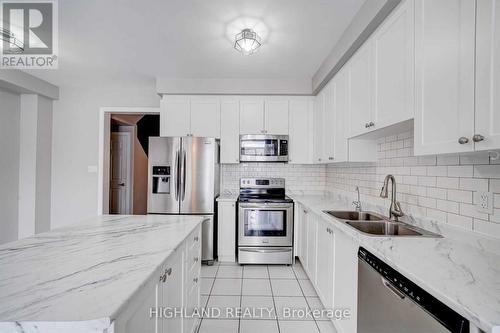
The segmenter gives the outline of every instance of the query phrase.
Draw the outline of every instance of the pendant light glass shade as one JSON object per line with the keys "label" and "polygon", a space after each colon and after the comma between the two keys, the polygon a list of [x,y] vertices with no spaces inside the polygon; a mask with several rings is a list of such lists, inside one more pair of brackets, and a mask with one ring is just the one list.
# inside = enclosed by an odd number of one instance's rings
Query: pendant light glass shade
{"label": "pendant light glass shade", "polygon": [[245,55],[250,55],[256,52],[261,45],[261,39],[256,32],[250,29],[243,29],[240,33],[236,35],[235,40],[234,48],[240,52]]}

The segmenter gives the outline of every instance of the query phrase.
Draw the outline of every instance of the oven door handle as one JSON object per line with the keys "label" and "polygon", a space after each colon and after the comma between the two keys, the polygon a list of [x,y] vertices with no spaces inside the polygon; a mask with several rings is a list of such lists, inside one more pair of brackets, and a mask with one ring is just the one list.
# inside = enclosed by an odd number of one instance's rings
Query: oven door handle
{"label": "oven door handle", "polygon": [[255,208],[264,210],[269,209],[291,209],[293,208],[293,204],[289,204],[271,203],[253,203],[247,204],[249,203],[239,203],[239,207],[243,209],[255,209]]}
{"label": "oven door handle", "polygon": [[240,249],[241,251],[257,253],[270,253],[285,252],[289,252],[292,250],[288,248],[289,249],[251,249],[243,248],[245,249]]}

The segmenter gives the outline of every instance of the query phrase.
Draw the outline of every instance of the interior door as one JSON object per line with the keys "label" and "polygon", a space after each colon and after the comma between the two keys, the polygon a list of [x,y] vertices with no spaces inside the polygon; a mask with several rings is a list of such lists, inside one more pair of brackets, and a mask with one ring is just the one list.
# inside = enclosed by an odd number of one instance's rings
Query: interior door
{"label": "interior door", "polygon": [[180,138],[164,137],[150,137],[149,142],[149,149],[148,168],[149,172],[148,187],[148,213],[167,214],[175,214],[179,213],[179,199],[178,168],[180,156]]}
{"label": "interior door", "polygon": [[182,139],[180,178],[181,181],[180,214],[211,214],[214,210],[214,191],[216,154],[217,144],[214,138],[194,137],[186,137]]}
{"label": "interior door", "polygon": [[132,184],[131,165],[132,158],[131,154],[132,134],[129,132],[113,132],[111,135],[111,149],[110,182],[110,214],[131,214],[131,186]]}

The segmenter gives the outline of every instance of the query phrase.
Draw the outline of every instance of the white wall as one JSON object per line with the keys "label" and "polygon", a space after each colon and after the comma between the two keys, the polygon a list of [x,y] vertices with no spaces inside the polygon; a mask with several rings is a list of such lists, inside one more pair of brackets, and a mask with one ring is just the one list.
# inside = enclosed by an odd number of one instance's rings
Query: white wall
{"label": "white wall", "polygon": [[52,165],[52,193],[51,228],[59,227],[75,223],[97,215],[97,173],[88,171],[88,166],[98,166],[98,142],[99,108],[105,106],[135,106],[158,107],[159,103],[154,80],[132,80],[126,79],[113,81],[98,79],[86,79],[73,76],[73,80],[68,80],[60,85],[60,99],[54,102],[53,122]]}
{"label": "white wall", "polygon": [[20,97],[19,95],[0,90],[0,171],[0,244],[17,239],[18,229],[18,197],[19,175],[19,138],[20,116]]}

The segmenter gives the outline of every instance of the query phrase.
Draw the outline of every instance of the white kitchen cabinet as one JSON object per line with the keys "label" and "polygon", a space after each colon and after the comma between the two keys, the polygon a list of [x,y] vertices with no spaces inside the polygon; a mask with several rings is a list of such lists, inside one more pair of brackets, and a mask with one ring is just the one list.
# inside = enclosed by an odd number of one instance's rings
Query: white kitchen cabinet
{"label": "white kitchen cabinet", "polygon": [[168,95],[162,97],[160,105],[160,136],[188,136],[191,132],[190,100],[188,96],[172,96]]}
{"label": "white kitchen cabinet", "polygon": [[220,262],[235,262],[236,260],[235,254],[236,244],[236,202],[218,201],[218,215],[217,242],[218,258]]}
{"label": "white kitchen cabinet", "polygon": [[259,99],[252,100],[240,100],[240,134],[265,134],[264,123],[264,105],[263,100]]}
{"label": "white kitchen cabinet", "polygon": [[289,159],[288,164],[305,164],[312,163],[312,151],[313,141],[312,137],[313,133],[313,120],[312,101],[304,98],[305,99],[291,99],[289,105]]}
{"label": "white kitchen cabinet", "polygon": [[316,95],[314,103],[314,120],[313,153],[313,159],[315,163],[326,163],[325,154],[325,140],[324,136],[325,124],[325,104],[327,100],[327,93],[328,89],[325,87]]}
{"label": "white kitchen cabinet", "polygon": [[160,105],[160,136],[192,136],[211,137],[220,138],[220,108],[219,99],[214,97],[180,96],[167,95],[162,97]]}
{"label": "white kitchen cabinet", "polygon": [[240,152],[239,149],[240,121],[239,104],[238,100],[221,100],[221,116],[220,157],[221,163],[225,163],[229,164],[234,163],[239,163],[239,156]]}
{"label": "white kitchen cabinet", "polygon": [[313,214],[309,213],[306,220],[307,236],[307,249],[306,270],[308,274],[309,278],[313,285],[317,284],[316,283],[317,271],[316,272],[317,266],[317,233],[318,217]]}
{"label": "white kitchen cabinet", "polygon": [[[178,288],[183,285],[183,253],[182,249],[177,249],[171,256],[167,262],[163,267],[163,272],[166,276],[159,285],[158,296],[158,306],[160,310],[169,308],[170,309],[181,309],[183,305],[183,288]],[[159,318],[159,327],[158,332],[166,333],[175,332],[182,332],[182,319],[179,315],[173,318]]]}
{"label": "white kitchen cabinet", "polygon": [[219,99],[216,97],[192,97],[190,103],[190,110],[191,114],[190,117],[191,123],[190,132],[193,136],[204,137],[209,137],[220,138],[220,108]]}
{"label": "white kitchen cabinet", "polygon": [[329,123],[332,138],[330,138],[331,152],[330,154],[333,158],[333,162],[344,162],[348,161],[348,151],[347,128],[349,109],[349,105],[348,100],[349,94],[348,77],[345,68],[339,71],[333,79],[332,93],[333,99],[333,105],[332,109],[334,114],[333,123]]}
{"label": "white kitchen cabinet", "polygon": [[333,281],[334,285],[333,296],[333,307],[337,309],[349,309],[351,312],[351,316],[345,319],[336,321],[336,325],[340,326],[342,332],[356,332],[357,320],[357,280],[358,262],[357,258],[358,244],[340,230],[334,227],[333,231],[335,235],[334,265],[333,267],[334,277]]}
{"label": "white kitchen cabinet", "polygon": [[266,134],[283,135],[289,134],[289,103],[288,99],[265,99],[265,109],[264,126]]}
{"label": "white kitchen cabinet", "polygon": [[323,158],[326,163],[335,161],[335,152],[336,130],[335,132],[336,121],[335,98],[336,100],[335,91],[336,80],[332,79],[325,87],[325,101],[323,111],[324,114],[322,118],[324,119],[323,126]]}
{"label": "white kitchen cabinet", "polygon": [[475,150],[500,149],[500,1],[496,0],[477,0],[476,35],[476,61],[475,108],[475,128],[473,134],[484,136],[484,140],[475,142]]}
{"label": "white kitchen cabinet", "polygon": [[308,230],[308,226],[307,225],[310,214],[308,210],[303,206],[299,204],[299,208],[300,210],[299,214],[300,218],[300,224],[298,230],[298,248],[299,246],[298,254],[299,258],[304,269],[307,269],[307,261],[308,257],[307,252],[308,248],[307,244],[308,242],[308,238],[307,234]]}
{"label": "white kitchen cabinet", "polygon": [[466,152],[474,150],[474,144],[471,137],[474,132],[474,105],[475,1],[465,0],[420,0],[415,2],[415,85],[415,142],[414,147],[415,155]]}
{"label": "white kitchen cabinet", "polygon": [[120,332],[129,333],[143,332],[146,333],[157,333],[159,320],[156,316],[150,316],[150,309],[158,307],[157,306],[158,288],[160,284],[155,281],[152,285],[146,285],[144,288],[144,292],[138,295],[137,306],[130,315],[128,315],[126,321],[116,320],[115,329]]}
{"label": "white kitchen cabinet", "polygon": [[378,129],[384,127],[414,118],[414,0],[405,0],[390,14],[377,30],[372,37],[374,61],[374,104],[372,120]]}
{"label": "white kitchen cabinet", "polygon": [[185,242],[184,270],[183,299],[183,307],[188,315],[182,319],[183,331],[185,333],[193,333],[196,331],[197,327],[198,318],[192,316],[195,310],[200,308],[200,286],[201,282],[200,278],[201,274],[201,241],[202,237],[201,230],[201,226],[192,233],[187,238]]}
{"label": "white kitchen cabinet", "polygon": [[352,137],[362,134],[374,128],[375,124],[372,118],[374,84],[373,83],[373,44],[369,38],[365,43],[353,56],[346,65],[348,74],[349,86],[349,136]]}
{"label": "white kitchen cabinet", "polygon": [[335,234],[330,222],[320,218],[318,222],[317,239],[317,251],[318,255],[317,260],[317,286],[318,294],[325,308],[333,308],[334,288],[334,268],[335,238]]}

